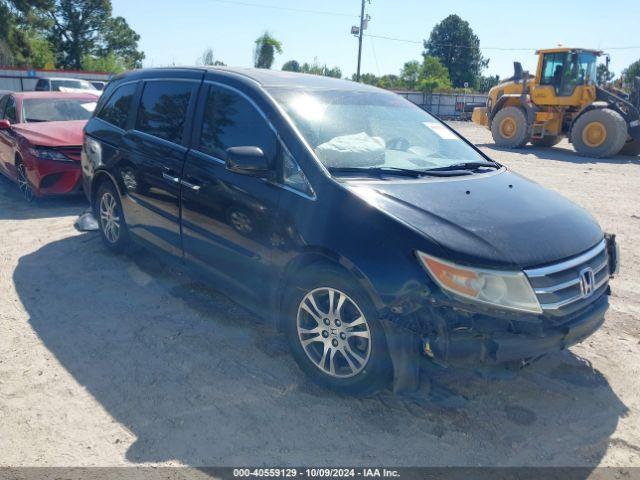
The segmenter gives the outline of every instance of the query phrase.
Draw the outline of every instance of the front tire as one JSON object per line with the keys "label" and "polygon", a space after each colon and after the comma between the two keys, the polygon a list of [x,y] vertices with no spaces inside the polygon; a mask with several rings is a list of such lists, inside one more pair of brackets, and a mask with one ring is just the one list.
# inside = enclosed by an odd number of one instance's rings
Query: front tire
{"label": "front tire", "polygon": [[583,114],[576,120],[571,132],[571,140],[577,153],[583,156],[599,158],[606,158],[618,154],[625,144],[627,137],[627,126],[623,117],[617,112],[611,109],[605,108],[591,110]]}
{"label": "front tire", "polygon": [[294,358],[302,370],[315,382],[322,386],[343,394],[354,395],[369,395],[388,386],[392,376],[391,363],[388,354],[385,336],[371,301],[350,276],[338,268],[328,265],[310,265],[299,279],[296,287],[291,290],[285,310],[285,332]]}
{"label": "front tire", "polygon": [[119,195],[116,189],[110,181],[105,181],[100,184],[96,198],[96,211],[102,239],[106,246],[111,250],[117,253],[123,253],[130,245],[130,239],[123,212]]}
{"label": "front tire", "polygon": [[497,146],[507,148],[522,148],[529,140],[527,120],[525,114],[521,108],[510,106],[502,109],[496,113],[491,122],[491,132],[494,140]]}
{"label": "front tire", "polygon": [[33,203],[36,198],[35,192],[28,178],[26,167],[23,161],[19,158],[17,158],[15,164],[16,172],[16,176],[19,188],[21,192],[24,199],[29,203]]}

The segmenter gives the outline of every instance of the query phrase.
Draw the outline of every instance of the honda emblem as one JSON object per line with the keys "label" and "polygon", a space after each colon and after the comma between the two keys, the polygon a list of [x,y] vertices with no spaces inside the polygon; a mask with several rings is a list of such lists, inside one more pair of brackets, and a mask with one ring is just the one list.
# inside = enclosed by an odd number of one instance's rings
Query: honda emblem
{"label": "honda emblem", "polygon": [[587,298],[593,293],[595,284],[595,277],[593,269],[588,267],[580,271],[579,276],[580,285],[581,293],[583,298]]}

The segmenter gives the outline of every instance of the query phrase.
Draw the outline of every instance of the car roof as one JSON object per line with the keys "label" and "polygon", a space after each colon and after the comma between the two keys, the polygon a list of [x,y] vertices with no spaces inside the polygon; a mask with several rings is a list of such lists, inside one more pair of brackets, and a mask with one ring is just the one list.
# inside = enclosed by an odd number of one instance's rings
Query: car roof
{"label": "car roof", "polygon": [[91,97],[97,99],[98,97],[97,95],[92,93],[72,92],[41,91],[29,91],[25,92],[13,92],[13,95],[17,98],[23,99],[42,98],[86,98]]}
{"label": "car roof", "polygon": [[348,90],[361,91],[365,90],[380,91],[381,89],[352,81],[317,75],[293,72],[254,68],[234,67],[219,67],[186,67],[152,68],[137,70],[118,75],[114,80],[134,77],[142,80],[153,76],[159,73],[166,74],[170,72],[199,72],[203,73],[208,72],[229,76],[265,87],[291,87]]}
{"label": "car roof", "polygon": [[87,82],[89,81],[84,79],[72,77],[41,77],[38,79],[53,80],[57,80],[55,81],[62,80],[80,81],[84,81]]}

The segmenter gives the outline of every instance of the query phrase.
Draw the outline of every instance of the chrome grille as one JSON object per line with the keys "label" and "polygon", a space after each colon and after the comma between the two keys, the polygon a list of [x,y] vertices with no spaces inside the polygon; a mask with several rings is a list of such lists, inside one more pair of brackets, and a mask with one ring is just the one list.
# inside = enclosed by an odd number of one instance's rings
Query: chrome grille
{"label": "chrome grille", "polygon": [[563,316],[568,315],[586,306],[601,296],[607,287],[609,278],[608,258],[605,239],[596,246],[579,256],[557,264],[533,269],[524,270],[531,284],[544,312],[552,316]]}

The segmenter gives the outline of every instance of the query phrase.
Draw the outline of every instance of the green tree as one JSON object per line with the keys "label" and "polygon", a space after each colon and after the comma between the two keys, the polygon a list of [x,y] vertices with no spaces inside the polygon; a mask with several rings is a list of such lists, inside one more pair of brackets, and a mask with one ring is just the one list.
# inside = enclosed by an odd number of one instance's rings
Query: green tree
{"label": "green tree", "polygon": [[207,48],[200,57],[200,58],[196,60],[196,63],[205,66],[225,66],[227,65],[223,62],[215,59],[213,49],[211,48]]}
{"label": "green tree", "polygon": [[145,54],[138,50],[138,42],[140,38],[129,26],[123,17],[111,17],[112,9],[111,0],[55,0],[54,8],[46,12],[53,25],[50,31],[49,40],[56,49],[58,66],[63,68],[80,69],[87,55],[98,57],[113,55],[127,68],[135,68],[140,67]]}
{"label": "green tree", "polygon": [[484,58],[481,53],[479,39],[473,31],[468,22],[461,19],[458,15],[452,14],[434,27],[428,40],[424,40],[424,49],[423,56],[432,56],[438,58],[448,71],[450,79],[454,87],[463,87],[466,81],[471,88],[477,88],[482,70],[487,67],[489,60]]}
{"label": "green tree", "polygon": [[29,35],[30,55],[28,62],[28,66],[35,68],[46,69],[53,69],[55,66],[55,53],[53,47],[49,41],[41,36],[36,34]]}
{"label": "green tree", "polygon": [[276,39],[267,31],[256,40],[255,39],[254,62],[254,66],[257,68],[261,68],[270,69],[273,64],[275,58],[275,54],[282,54],[282,43]]}
{"label": "green tree", "polygon": [[397,89],[407,88],[403,80],[398,75],[390,74],[386,74],[378,78],[376,85],[378,87],[392,90]]}
{"label": "green tree", "polygon": [[282,71],[300,72],[301,71],[301,67],[298,61],[294,60],[288,60],[290,61],[285,62],[282,67]]}
{"label": "green tree", "polygon": [[97,52],[99,56],[114,55],[120,59],[127,69],[142,68],[142,62],[145,57],[144,53],[138,49],[138,43],[141,37],[131,28],[123,17],[119,17],[109,18],[99,34],[99,41],[101,45]]}
{"label": "green tree", "polygon": [[479,80],[478,91],[481,93],[486,93],[492,88],[500,83],[500,79],[499,75],[491,75],[487,76],[481,76]]}
{"label": "green tree", "polygon": [[50,9],[53,5],[51,0],[0,0],[0,64],[20,66],[30,66],[34,64],[32,47],[41,48],[42,44],[32,45],[32,29],[46,26],[41,17],[38,13]]}
{"label": "green tree", "polygon": [[342,73],[339,67],[330,68],[325,65],[320,65],[316,57],[311,64],[306,62],[301,65],[298,61],[294,60],[287,61],[282,67],[282,71],[288,71],[312,74],[338,78],[342,78]]}
{"label": "green tree", "polygon": [[[360,78],[360,82],[368,85],[372,85],[376,86],[377,85],[379,81],[379,76],[378,78],[375,74],[369,73],[363,73]],[[352,80],[356,82],[356,75],[355,72],[352,76]]]}
{"label": "green tree", "polygon": [[609,83],[615,77],[614,73],[608,70],[606,64],[598,64],[596,71],[596,83],[599,85],[603,85]]}
{"label": "green tree", "polygon": [[622,74],[624,81],[627,85],[633,85],[634,77],[640,77],[640,60],[638,60],[625,69]]}
{"label": "green tree", "polygon": [[451,88],[452,86],[448,71],[438,58],[428,55],[424,57],[424,61],[421,70],[419,84],[420,89],[429,92],[440,89],[444,89]]}
{"label": "green tree", "polygon": [[94,71],[99,72],[120,73],[126,70],[127,66],[123,62],[122,58],[119,57],[112,53],[110,53],[105,56],[96,57],[88,54],[83,57],[81,64],[83,70]]}
{"label": "green tree", "polygon": [[417,88],[420,78],[421,74],[422,66],[418,60],[405,62],[402,68],[400,74],[400,79],[403,88],[410,90],[414,90]]}

